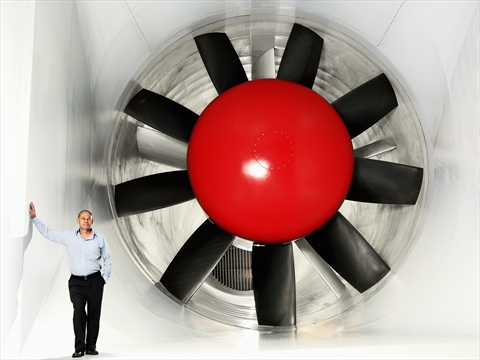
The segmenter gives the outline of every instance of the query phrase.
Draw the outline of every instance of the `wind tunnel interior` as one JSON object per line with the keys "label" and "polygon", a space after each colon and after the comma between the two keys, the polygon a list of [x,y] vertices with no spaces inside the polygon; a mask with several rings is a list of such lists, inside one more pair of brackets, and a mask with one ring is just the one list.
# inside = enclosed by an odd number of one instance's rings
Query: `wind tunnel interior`
{"label": "wind tunnel interior", "polygon": [[[30,226],[24,209],[14,204],[35,201],[40,218],[53,229],[72,228],[79,209],[91,208],[95,216],[95,228],[107,235],[114,260],[113,274],[105,293],[99,344],[105,357],[170,357],[174,356],[261,357],[287,351],[290,358],[320,351],[334,357],[370,356],[397,357],[414,349],[427,356],[434,354],[478,354],[478,15],[478,3],[360,2],[301,2],[276,4],[262,2],[73,2],[25,3],[12,27],[30,23],[16,40],[31,45],[31,54],[15,65],[24,78],[31,78],[27,114],[14,114],[23,121],[15,129],[18,141],[2,137],[2,178],[17,191],[2,195],[2,240],[2,255],[16,275],[8,280],[9,297],[2,292],[2,303],[11,305],[12,311],[2,314],[2,331],[9,353],[25,357],[58,357],[71,351],[71,307],[65,287],[69,272],[64,250],[42,239]],[[173,298],[158,281],[177,252],[206,216],[195,200],[159,210],[117,218],[114,197],[114,185],[146,175],[185,169],[186,145],[148,127],[123,112],[129,101],[143,87],[170,98],[198,114],[217,96],[194,42],[194,35],[225,31],[237,52],[249,80],[277,72],[293,23],[305,26],[324,37],[324,45],[313,89],[330,102],[383,72],[391,81],[399,106],[352,142],[356,155],[424,168],[422,187],[416,205],[384,205],[345,201],[340,210],[391,267],[390,273],[371,289],[361,294],[347,283],[344,295],[339,297],[318,274],[300,248],[294,245],[297,328],[258,327],[252,290],[220,282],[212,274],[186,305]],[[236,237],[232,249],[249,257],[252,242]],[[11,161],[4,162],[5,146],[10,145]],[[50,349],[46,346],[53,336],[60,345]],[[25,164],[6,178],[5,171],[17,168],[13,164]],[[6,215],[4,205],[14,209]]]}

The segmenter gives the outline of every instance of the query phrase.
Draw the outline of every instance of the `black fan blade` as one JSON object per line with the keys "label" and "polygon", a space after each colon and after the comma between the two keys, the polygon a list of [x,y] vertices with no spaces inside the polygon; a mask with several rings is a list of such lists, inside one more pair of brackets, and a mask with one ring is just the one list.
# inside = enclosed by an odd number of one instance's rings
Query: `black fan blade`
{"label": "black fan blade", "polygon": [[316,76],[323,46],[323,38],[310,29],[298,24],[294,24],[286,45],[281,61],[277,75],[278,79],[293,81],[309,88],[313,86]]}
{"label": "black fan blade", "polygon": [[188,142],[193,128],[198,118],[198,115],[182,105],[161,95],[145,89],[141,89],[129,102],[124,111],[125,113],[163,133],[185,142]]}
{"label": "black fan blade", "polygon": [[209,33],[195,37],[196,44],[203,62],[210,77],[218,93],[220,94],[234,86],[242,83],[248,81],[246,74],[239,58],[226,33]]}
{"label": "black fan blade", "polygon": [[277,245],[262,245],[254,244],[252,251],[252,267],[254,298],[255,300],[258,323],[259,325],[278,326],[294,326],[296,323],[296,300],[295,277],[293,251],[291,243]]}
{"label": "black fan blade", "polygon": [[422,185],[423,173],[423,169],[416,167],[401,164],[362,158],[355,158],[354,165],[354,171],[352,183],[346,198],[348,200],[372,203],[391,204],[399,204],[412,205],[416,203]]}
{"label": "black fan blade", "polygon": [[381,257],[347,219],[337,212],[331,220],[322,227],[311,234],[305,237],[310,244],[325,261],[339,274],[356,289],[360,292],[364,292],[377,283],[391,270]]}
{"label": "black fan blade", "polygon": [[191,188],[187,170],[156,174],[139,178],[122,183],[115,186],[115,203],[118,217],[137,214],[162,208],[178,204],[193,199],[194,195]]}
{"label": "black fan blade", "polygon": [[235,238],[222,230],[207,219],[190,237],[182,247],[167,268],[160,281],[171,294],[184,303],[185,303],[191,298],[213,270]]}
{"label": "black fan blade", "polygon": [[397,100],[393,88],[385,74],[381,74],[349,92],[335,101],[331,104],[340,115],[345,123],[351,138],[355,137],[363,132],[380,120],[391,111],[398,106]]}

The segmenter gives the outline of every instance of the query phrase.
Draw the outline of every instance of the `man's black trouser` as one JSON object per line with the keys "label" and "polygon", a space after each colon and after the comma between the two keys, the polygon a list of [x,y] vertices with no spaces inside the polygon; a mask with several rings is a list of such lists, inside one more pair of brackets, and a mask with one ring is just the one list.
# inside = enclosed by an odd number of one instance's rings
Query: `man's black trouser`
{"label": "man's black trouser", "polygon": [[[74,309],[73,316],[73,324],[75,336],[75,351],[95,350],[98,336],[102,301],[105,282],[99,271],[86,277],[72,275],[68,281],[70,296]],[[84,308],[87,307],[87,312]]]}

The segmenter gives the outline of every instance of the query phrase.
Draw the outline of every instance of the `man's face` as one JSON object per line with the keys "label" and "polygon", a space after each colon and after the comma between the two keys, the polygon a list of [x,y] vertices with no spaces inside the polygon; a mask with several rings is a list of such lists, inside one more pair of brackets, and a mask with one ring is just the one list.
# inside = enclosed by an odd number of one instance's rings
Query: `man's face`
{"label": "man's face", "polygon": [[93,218],[91,214],[87,212],[82,212],[77,220],[77,222],[79,225],[81,229],[85,229],[86,230],[90,229],[93,223]]}

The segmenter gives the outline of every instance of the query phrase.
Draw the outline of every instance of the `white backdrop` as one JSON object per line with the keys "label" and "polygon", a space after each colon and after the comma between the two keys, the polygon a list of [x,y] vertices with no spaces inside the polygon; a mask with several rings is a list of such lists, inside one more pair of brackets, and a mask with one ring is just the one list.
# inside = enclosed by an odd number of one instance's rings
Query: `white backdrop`
{"label": "white backdrop", "polygon": [[[449,357],[478,357],[479,299],[479,53],[479,2],[355,1],[343,2],[325,1],[155,1],[55,1],[15,2],[2,1],[2,119],[2,201],[2,300],[2,357],[48,358],[66,356],[72,352],[71,306],[66,285],[69,271],[64,249],[42,238],[28,226],[27,205],[30,200],[36,203],[39,217],[54,229],[72,228],[78,209],[91,208],[95,214],[96,228],[108,234],[114,260],[113,275],[106,289],[99,348],[107,358],[150,357],[278,357],[278,349],[288,357],[374,357]],[[328,323],[301,329],[293,339],[289,333],[273,335],[219,325],[185,310],[168,299],[150,284],[132,262],[117,237],[106,193],[106,175],[108,144],[122,95],[151,55],[215,13],[218,18],[252,12],[252,7],[260,12],[308,16],[323,15],[335,27],[360,42],[389,66],[406,89],[416,108],[426,133],[433,173],[424,227],[410,256],[392,281],[366,304],[345,316],[360,318],[360,326],[331,335]]]}

